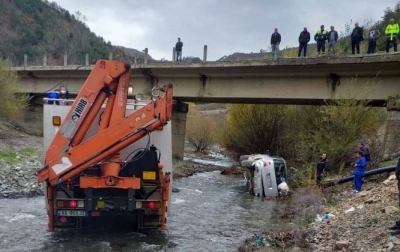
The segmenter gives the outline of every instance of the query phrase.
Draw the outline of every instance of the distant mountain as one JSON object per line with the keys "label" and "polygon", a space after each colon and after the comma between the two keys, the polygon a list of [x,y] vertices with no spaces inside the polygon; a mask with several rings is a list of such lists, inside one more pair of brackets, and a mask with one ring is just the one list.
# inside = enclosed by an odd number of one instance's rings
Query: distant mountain
{"label": "distant mountain", "polygon": [[[72,14],[55,3],[44,0],[0,0],[0,8],[3,12],[0,16],[0,54],[2,58],[7,58],[15,65],[22,65],[24,61],[24,55],[28,55],[28,65],[41,65],[43,62],[43,57],[47,55],[47,65],[62,65],[64,61],[64,55],[67,54],[68,58],[68,64],[85,64],[85,55],[89,53],[90,63],[94,63],[99,59],[108,59],[111,51],[113,54],[113,59],[122,60],[132,63],[136,57],[138,63],[143,62],[144,53],[134,49],[126,48],[112,45],[110,41],[106,42],[102,37],[98,36],[89,29],[85,23],[86,18],[83,14],[79,12]],[[150,56],[148,60],[153,60]]]}

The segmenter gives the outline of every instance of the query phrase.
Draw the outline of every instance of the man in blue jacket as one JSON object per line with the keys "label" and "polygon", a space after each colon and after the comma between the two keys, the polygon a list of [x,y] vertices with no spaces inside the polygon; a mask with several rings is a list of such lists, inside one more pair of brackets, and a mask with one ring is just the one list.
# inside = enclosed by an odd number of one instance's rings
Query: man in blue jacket
{"label": "man in blue jacket", "polygon": [[366,164],[366,160],[364,156],[364,152],[360,151],[358,151],[357,154],[357,159],[354,166],[354,192],[357,193],[361,191],[363,180],[362,181],[365,172]]}

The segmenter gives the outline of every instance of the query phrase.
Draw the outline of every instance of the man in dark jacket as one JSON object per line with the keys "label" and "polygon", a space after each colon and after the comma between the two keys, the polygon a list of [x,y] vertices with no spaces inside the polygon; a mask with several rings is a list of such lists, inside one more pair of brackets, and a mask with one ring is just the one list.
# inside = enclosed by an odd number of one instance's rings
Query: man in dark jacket
{"label": "man in dark jacket", "polygon": [[279,45],[281,42],[281,36],[279,32],[278,34],[278,29],[276,28],[275,27],[274,32],[271,36],[271,40],[270,42],[271,46],[271,50],[272,58],[277,58],[279,53]]}
{"label": "man in dark jacket", "polygon": [[321,25],[320,28],[320,30],[315,34],[314,39],[317,43],[317,47],[318,55],[320,55],[322,50],[322,54],[325,54],[325,43],[328,37],[327,36],[327,32],[328,31],[324,30],[324,25]]}
{"label": "man in dark jacket", "polygon": [[178,38],[178,42],[177,42],[175,47],[176,53],[176,61],[178,62],[182,62],[182,52],[183,42],[181,42],[180,38]]}
{"label": "man in dark jacket", "polygon": [[301,55],[302,50],[304,49],[304,57],[306,57],[307,49],[307,45],[310,40],[310,33],[308,32],[306,26],[303,31],[300,33],[299,38],[299,44],[298,57],[302,56]]}
{"label": "man in dark jacket", "polygon": [[317,184],[319,184],[322,178],[322,175],[324,171],[329,171],[329,161],[327,157],[327,154],[323,153],[320,159],[317,164],[317,171],[316,180]]}
{"label": "man in dark jacket", "polygon": [[328,40],[328,53],[331,54],[331,50],[334,57],[336,54],[336,44],[338,39],[338,35],[337,31],[334,30],[334,26],[331,26],[330,28],[331,30],[329,31],[327,36]]}
{"label": "man in dark jacket", "polygon": [[357,54],[360,54],[360,42],[364,40],[363,37],[363,30],[359,25],[357,21],[355,24],[355,27],[352,32],[351,37],[352,54],[355,54],[355,49],[357,50]]}

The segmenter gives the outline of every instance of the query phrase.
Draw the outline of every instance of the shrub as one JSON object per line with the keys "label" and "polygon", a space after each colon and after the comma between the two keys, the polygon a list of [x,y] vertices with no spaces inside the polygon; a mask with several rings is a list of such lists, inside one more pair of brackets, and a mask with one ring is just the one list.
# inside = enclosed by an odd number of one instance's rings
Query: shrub
{"label": "shrub", "polygon": [[186,129],[186,137],[190,145],[195,148],[196,152],[200,152],[206,150],[216,143],[217,131],[217,123],[213,117],[197,112],[192,116],[188,117]]}
{"label": "shrub", "polygon": [[0,91],[1,89],[0,96],[0,117],[3,120],[7,120],[15,117],[21,114],[26,109],[28,102],[28,97],[19,93],[18,84],[18,77],[16,72],[10,70],[10,65],[5,60],[0,60]]}
{"label": "shrub", "polygon": [[267,105],[242,104],[238,105],[232,105],[228,107],[228,113],[227,122],[222,129],[221,138],[221,144],[228,149],[240,154],[265,153],[267,149],[272,153],[277,153],[284,144],[280,138],[284,136],[285,125],[284,123],[287,106],[279,105]]}

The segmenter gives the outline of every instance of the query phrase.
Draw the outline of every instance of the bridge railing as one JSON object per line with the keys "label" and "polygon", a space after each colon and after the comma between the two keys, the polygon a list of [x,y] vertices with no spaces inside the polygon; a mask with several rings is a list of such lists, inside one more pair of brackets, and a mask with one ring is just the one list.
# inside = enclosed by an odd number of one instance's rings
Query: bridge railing
{"label": "bridge railing", "polygon": [[[217,62],[241,62],[268,61],[272,63],[296,59],[302,61],[314,60],[318,59],[320,60],[335,59],[337,60],[347,58],[347,59],[380,56],[388,56],[400,53],[380,54],[382,53],[372,54],[350,55],[340,55],[332,57],[328,55],[320,57],[311,54],[307,57],[302,57],[300,58],[289,53],[281,55],[277,58],[272,57],[270,52],[262,51],[258,53],[235,53],[229,56],[225,56],[216,61],[207,61],[207,53],[208,47],[204,44],[203,53],[203,59],[196,57],[183,57],[181,62],[177,62],[176,59],[177,54],[175,48],[172,49],[172,59],[171,61],[163,59],[159,60],[155,60],[149,56],[149,51],[147,47],[143,51],[144,55],[138,55],[127,59],[120,55],[116,55],[112,52],[109,53],[108,60],[121,60],[126,61],[132,65],[161,64],[159,65],[176,64],[201,64]],[[21,61],[15,62],[10,61],[12,65],[16,67],[56,66],[92,66],[98,59],[90,59],[90,55],[86,54],[83,59],[75,55],[64,54],[63,59],[55,59],[45,54],[41,56],[33,58],[29,58],[25,53],[22,63]]]}
{"label": "bridge railing", "polygon": [[[64,54],[63,59],[55,59],[50,57],[46,54],[33,58],[29,58],[27,54],[25,54],[22,62],[19,60],[10,60],[13,66],[19,67],[40,66],[57,66],[80,65],[89,66],[94,64],[98,59],[90,59],[90,55],[86,53],[84,60],[79,59],[75,56],[71,57],[72,59],[69,58],[69,54]],[[131,64],[149,64],[147,63],[156,64],[172,64],[176,63],[176,51],[174,46],[172,57],[172,61],[167,60],[163,59],[159,60],[155,60],[150,57],[148,48],[143,49],[143,55],[131,56],[128,57]],[[200,58],[194,57],[183,57],[183,63],[207,63],[207,45],[204,45],[203,60],[200,60]],[[109,60],[127,60],[120,55],[116,55],[115,56],[113,52],[109,52]]]}

